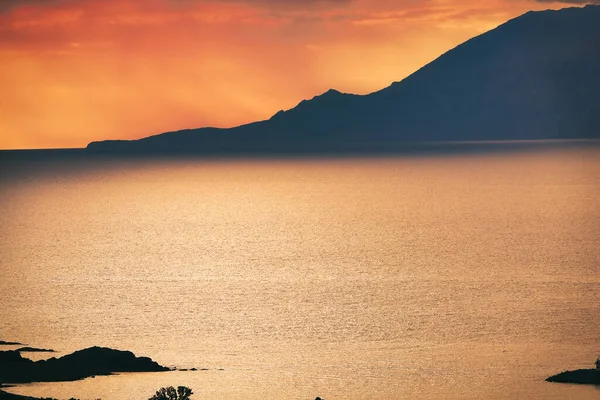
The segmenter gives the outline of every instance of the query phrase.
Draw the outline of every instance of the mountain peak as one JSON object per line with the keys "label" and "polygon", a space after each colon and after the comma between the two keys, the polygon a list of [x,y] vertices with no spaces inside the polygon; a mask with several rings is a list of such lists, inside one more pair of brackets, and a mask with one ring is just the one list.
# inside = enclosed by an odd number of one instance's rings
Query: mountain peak
{"label": "mountain peak", "polygon": [[[332,89],[332,88],[319,95],[314,96],[311,100],[314,100],[323,98],[327,98],[335,96],[343,95],[343,93],[335,89]],[[305,102],[309,100],[304,100]]]}
{"label": "mountain peak", "polygon": [[298,109],[304,109],[308,107],[317,106],[321,106],[323,101],[329,100],[329,99],[333,100],[338,97],[343,96],[350,96],[332,88],[327,91],[308,100],[303,100],[295,107],[289,110],[281,110],[279,111],[271,117],[271,120],[280,118],[288,113]]}
{"label": "mountain peak", "polygon": [[335,89],[332,88],[328,90],[322,95],[329,95],[342,94],[341,92]]}

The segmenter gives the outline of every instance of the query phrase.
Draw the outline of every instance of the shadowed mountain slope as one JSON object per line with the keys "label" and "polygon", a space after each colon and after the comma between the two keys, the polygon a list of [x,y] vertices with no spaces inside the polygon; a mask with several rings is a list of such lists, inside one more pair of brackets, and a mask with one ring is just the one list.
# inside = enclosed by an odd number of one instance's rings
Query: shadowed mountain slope
{"label": "shadowed mountain slope", "polygon": [[91,143],[87,149],[98,151],[160,152],[165,151],[218,152],[285,152],[355,150],[369,151],[408,142],[493,140],[600,138],[600,9],[600,5],[580,8],[569,8],[556,11],[529,12],[466,42],[451,50],[405,79],[377,92],[362,96],[342,93],[332,90],[301,103],[292,109],[279,112],[268,120],[227,129],[204,128],[165,133],[135,141],[108,141]]}

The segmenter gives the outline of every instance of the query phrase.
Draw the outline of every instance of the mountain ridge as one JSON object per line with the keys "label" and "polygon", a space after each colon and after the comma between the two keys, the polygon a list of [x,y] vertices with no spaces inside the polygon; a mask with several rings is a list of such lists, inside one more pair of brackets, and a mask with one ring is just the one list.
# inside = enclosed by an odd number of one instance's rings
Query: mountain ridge
{"label": "mountain ridge", "polygon": [[308,100],[303,100],[291,109],[279,111],[268,119],[230,128],[199,128],[168,132],[132,141],[106,141],[89,143],[88,149],[94,151],[141,151],[244,152],[311,151],[379,147],[408,142],[600,138],[600,106],[595,94],[600,92],[600,79],[595,72],[600,69],[600,6],[588,5],[557,10],[531,11],[506,22],[453,48],[407,77],[373,93],[362,95],[348,94],[331,89]]}

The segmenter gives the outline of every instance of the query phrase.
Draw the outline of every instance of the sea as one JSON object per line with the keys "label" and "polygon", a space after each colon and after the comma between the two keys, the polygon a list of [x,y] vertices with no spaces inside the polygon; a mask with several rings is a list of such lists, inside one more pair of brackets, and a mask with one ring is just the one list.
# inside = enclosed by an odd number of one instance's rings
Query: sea
{"label": "sea", "polygon": [[58,351],[53,354],[22,353],[34,359],[58,357],[92,345],[128,350],[179,370],[159,373],[128,373],[90,378],[74,382],[21,384],[6,390],[28,396],[112,400],[146,400],[163,386],[189,386],[197,399],[386,399],[578,399],[600,399],[600,387],[544,382],[547,377],[568,369],[592,368],[600,352],[600,144],[594,140],[556,145],[501,146],[496,144],[385,154],[208,157],[190,156],[105,156],[55,152],[0,152],[0,339]]}

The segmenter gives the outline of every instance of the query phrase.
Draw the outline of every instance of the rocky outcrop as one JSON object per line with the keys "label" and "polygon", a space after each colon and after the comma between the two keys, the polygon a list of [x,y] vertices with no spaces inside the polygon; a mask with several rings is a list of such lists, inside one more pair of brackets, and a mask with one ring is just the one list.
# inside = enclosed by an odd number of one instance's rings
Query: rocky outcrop
{"label": "rocky outcrop", "polygon": [[147,357],[137,357],[131,352],[99,347],[92,347],[58,358],[51,358],[47,360],[34,361],[22,357],[19,351],[0,351],[0,382],[21,383],[77,380],[96,375],[108,375],[118,372],[155,372],[166,371],[170,369],[160,365]]}
{"label": "rocky outcrop", "polygon": [[580,384],[585,384],[600,385],[600,358],[598,358],[595,363],[596,369],[580,369],[572,371],[565,371],[547,378],[546,381],[551,382],[567,383]]}
{"label": "rocky outcrop", "polygon": [[568,371],[562,372],[556,375],[550,377],[545,380],[551,382],[567,383],[600,385],[600,370],[596,369],[578,369],[580,370]]}

